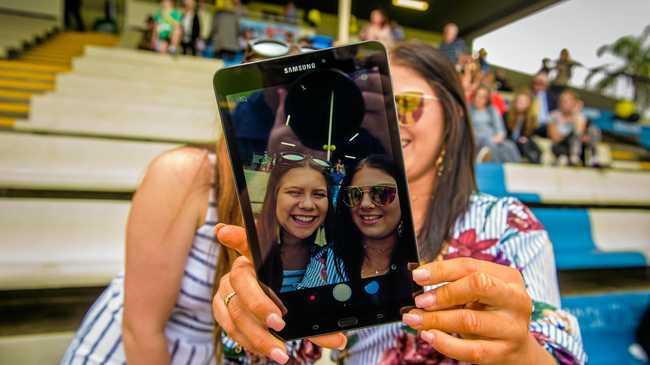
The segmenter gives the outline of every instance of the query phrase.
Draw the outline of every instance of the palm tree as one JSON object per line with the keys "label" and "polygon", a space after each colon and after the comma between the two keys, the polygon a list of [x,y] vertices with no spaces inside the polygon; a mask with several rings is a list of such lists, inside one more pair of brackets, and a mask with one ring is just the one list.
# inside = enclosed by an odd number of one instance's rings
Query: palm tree
{"label": "palm tree", "polygon": [[645,43],[650,37],[650,25],[647,25],[640,36],[625,36],[620,38],[612,44],[602,46],[596,51],[599,57],[606,53],[610,54],[620,59],[624,62],[620,65],[605,64],[591,69],[585,80],[585,86],[588,86],[589,82],[595,75],[600,74],[604,76],[595,84],[595,88],[601,92],[612,86],[617,84],[620,80],[626,81],[632,85],[633,89],[633,99],[641,112],[650,106],[650,44]]}

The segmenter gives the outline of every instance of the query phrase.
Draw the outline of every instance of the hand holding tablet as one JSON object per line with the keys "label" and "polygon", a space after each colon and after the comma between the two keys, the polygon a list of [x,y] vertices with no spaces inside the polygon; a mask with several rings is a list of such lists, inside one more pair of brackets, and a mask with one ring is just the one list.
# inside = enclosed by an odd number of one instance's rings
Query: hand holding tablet
{"label": "hand holding tablet", "polygon": [[[386,53],[380,43],[368,42],[359,44],[247,64],[217,71],[214,83],[246,228],[251,260],[238,259],[230,274],[228,288],[219,290],[223,298],[229,297],[228,289],[257,298],[250,303],[239,294],[227,300],[231,306],[243,304],[251,313],[240,314],[238,325],[261,335],[264,328],[255,326],[256,321],[265,324],[284,340],[306,337],[401,320],[400,307],[413,305],[412,293],[417,287],[412,281],[406,264],[418,260]],[[215,304],[215,311],[231,311],[224,303]],[[254,273],[259,282],[250,281]]]}

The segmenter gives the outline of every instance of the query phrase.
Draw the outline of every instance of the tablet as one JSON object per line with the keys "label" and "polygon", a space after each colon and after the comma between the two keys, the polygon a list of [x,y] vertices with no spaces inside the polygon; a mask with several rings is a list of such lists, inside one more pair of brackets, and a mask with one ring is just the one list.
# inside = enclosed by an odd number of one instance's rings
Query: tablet
{"label": "tablet", "polygon": [[276,335],[287,340],[401,320],[400,307],[413,305],[412,294],[417,288],[407,267],[408,262],[418,262],[418,258],[386,51],[379,42],[366,42],[225,68],[215,73],[214,86],[250,246],[259,281],[272,297],[286,308],[285,329]]}

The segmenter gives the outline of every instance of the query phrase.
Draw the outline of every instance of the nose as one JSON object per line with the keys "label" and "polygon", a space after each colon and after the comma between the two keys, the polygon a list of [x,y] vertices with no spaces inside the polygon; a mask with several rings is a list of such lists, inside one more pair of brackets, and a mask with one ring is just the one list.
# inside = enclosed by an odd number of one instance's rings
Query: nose
{"label": "nose", "polygon": [[360,204],[360,208],[365,209],[370,209],[375,208],[375,205],[370,198],[370,196],[368,193],[364,193]]}
{"label": "nose", "polygon": [[304,198],[300,200],[298,207],[302,209],[309,210],[311,210],[315,208],[315,204],[312,198],[309,194],[306,194]]}

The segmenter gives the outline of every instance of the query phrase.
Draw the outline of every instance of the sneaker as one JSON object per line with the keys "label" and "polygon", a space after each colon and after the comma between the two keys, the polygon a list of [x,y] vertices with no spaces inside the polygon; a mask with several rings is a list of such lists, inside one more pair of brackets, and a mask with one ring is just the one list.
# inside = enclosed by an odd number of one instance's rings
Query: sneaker
{"label": "sneaker", "polygon": [[558,166],[566,166],[569,164],[569,160],[567,156],[565,155],[559,155],[555,161],[555,165]]}

